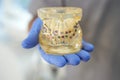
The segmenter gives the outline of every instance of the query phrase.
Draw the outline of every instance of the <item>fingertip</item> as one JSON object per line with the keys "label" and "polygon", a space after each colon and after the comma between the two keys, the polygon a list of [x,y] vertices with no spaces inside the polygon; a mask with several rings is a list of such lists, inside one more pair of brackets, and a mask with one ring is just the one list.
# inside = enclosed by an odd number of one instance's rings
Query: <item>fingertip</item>
{"label": "fingertip", "polygon": [[64,67],[66,64],[66,60],[64,59],[62,59],[59,63],[55,64],[55,66],[60,67]]}
{"label": "fingertip", "polygon": [[82,43],[84,51],[85,50],[89,52],[92,52],[94,49],[94,45],[83,40]]}
{"label": "fingertip", "polygon": [[93,44],[89,44],[89,46],[87,50],[89,51],[87,52],[92,52],[94,49],[94,45]]}
{"label": "fingertip", "polygon": [[56,66],[59,67],[64,67],[66,64],[67,63],[64,57],[62,56],[56,56],[54,54],[52,58],[51,56],[50,63],[51,63]]}
{"label": "fingertip", "polygon": [[22,44],[22,47],[27,49],[32,48],[38,44],[37,40],[36,42],[35,40],[34,42],[29,40],[32,40],[27,38],[22,42],[21,46]]}
{"label": "fingertip", "polygon": [[27,48],[28,45],[23,41],[21,45],[22,45],[23,48]]}
{"label": "fingertip", "polygon": [[75,66],[80,64],[80,59],[76,59],[74,63],[71,65]]}
{"label": "fingertip", "polygon": [[22,47],[28,49],[32,47],[28,45],[25,40],[22,42]]}
{"label": "fingertip", "polygon": [[78,56],[74,54],[66,54],[68,55],[64,55],[64,56],[66,59],[68,63],[69,64],[75,66],[79,64],[80,63],[80,59],[79,56]]}
{"label": "fingertip", "polygon": [[86,62],[90,60],[91,56],[89,53],[83,50],[82,50],[78,53],[77,54],[81,59],[82,60]]}

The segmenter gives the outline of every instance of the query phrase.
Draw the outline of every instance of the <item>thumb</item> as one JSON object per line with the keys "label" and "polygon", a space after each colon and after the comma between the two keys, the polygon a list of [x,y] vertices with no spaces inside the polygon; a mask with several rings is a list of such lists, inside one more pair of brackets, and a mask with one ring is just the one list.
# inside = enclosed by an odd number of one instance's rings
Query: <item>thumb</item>
{"label": "thumb", "polygon": [[37,45],[38,43],[39,38],[39,34],[42,24],[42,20],[39,18],[37,18],[34,22],[28,36],[24,41],[23,39],[22,46],[24,48],[31,48]]}

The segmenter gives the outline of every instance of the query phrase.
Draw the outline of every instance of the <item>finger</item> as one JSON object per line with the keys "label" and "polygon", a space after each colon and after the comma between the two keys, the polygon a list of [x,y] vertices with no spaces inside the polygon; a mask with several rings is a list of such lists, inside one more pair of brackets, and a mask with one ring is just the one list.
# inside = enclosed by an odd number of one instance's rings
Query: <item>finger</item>
{"label": "finger", "polygon": [[39,47],[39,51],[40,51],[42,57],[49,63],[54,65],[58,67],[62,67],[65,66],[66,62],[67,63],[64,57],[62,56],[57,55],[47,54]]}
{"label": "finger", "polygon": [[65,59],[67,60],[68,64],[73,65],[78,65],[80,63],[80,59],[79,56],[78,56],[74,54],[66,54],[68,55],[64,55]]}
{"label": "finger", "polygon": [[28,36],[22,43],[22,46],[25,48],[31,48],[37,45],[38,43],[39,38],[39,34],[42,24],[42,22],[38,17],[34,22]]}
{"label": "finger", "polygon": [[92,52],[94,48],[95,47],[91,44],[83,40],[82,43],[84,51],[85,50],[89,52]]}
{"label": "finger", "polygon": [[81,60],[87,62],[90,58],[91,57],[89,53],[87,51],[83,50],[82,50],[75,55],[78,55],[79,56]]}

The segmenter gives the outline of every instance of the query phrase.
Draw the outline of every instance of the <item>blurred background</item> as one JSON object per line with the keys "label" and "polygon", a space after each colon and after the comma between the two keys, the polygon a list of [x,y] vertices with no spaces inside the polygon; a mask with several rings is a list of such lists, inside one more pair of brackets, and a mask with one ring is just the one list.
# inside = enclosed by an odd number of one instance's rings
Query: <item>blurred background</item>
{"label": "blurred background", "polygon": [[[120,19],[119,21],[120,15],[120,0],[0,0],[0,80],[120,80],[120,54],[119,50],[120,46]],[[84,39],[89,42],[93,43],[95,45],[95,49],[93,53],[91,53],[92,56],[90,61],[86,63],[81,62],[80,65],[76,66],[71,66],[69,65],[63,68],[57,68],[51,65],[50,65],[43,60],[41,58],[39,52],[38,52],[36,47],[32,49],[27,50],[22,48],[21,45],[22,40],[27,36],[28,32],[28,25],[30,24],[31,20],[34,20],[36,16],[36,10],[41,7],[45,7],[48,6],[70,6],[81,7],[83,10],[83,18],[81,22],[81,24],[84,34]]]}

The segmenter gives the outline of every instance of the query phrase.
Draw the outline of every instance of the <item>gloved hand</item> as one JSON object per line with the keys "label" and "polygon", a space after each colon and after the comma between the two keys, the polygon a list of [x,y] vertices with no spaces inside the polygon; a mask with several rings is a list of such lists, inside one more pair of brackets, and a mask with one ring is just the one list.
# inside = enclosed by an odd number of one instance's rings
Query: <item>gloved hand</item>
{"label": "gloved hand", "polygon": [[87,62],[90,58],[90,52],[92,52],[94,48],[95,47],[91,44],[83,40],[82,43],[83,46],[82,50],[79,50],[81,51],[75,54],[60,55],[57,55],[47,54],[40,48],[40,44],[39,46],[38,44],[39,36],[38,38],[39,34],[39,33],[41,29],[42,24],[42,20],[39,19],[41,18],[37,18],[34,22],[28,36],[22,43],[23,48],[28,48],[26,49],[32,48],[37,45],[38,45],[39,51],[40,51],[41,55],[47,62],[56,66],[61,67],[65,66],[66,64],[71,65],[78,65],[80,62],[81,61]]}

